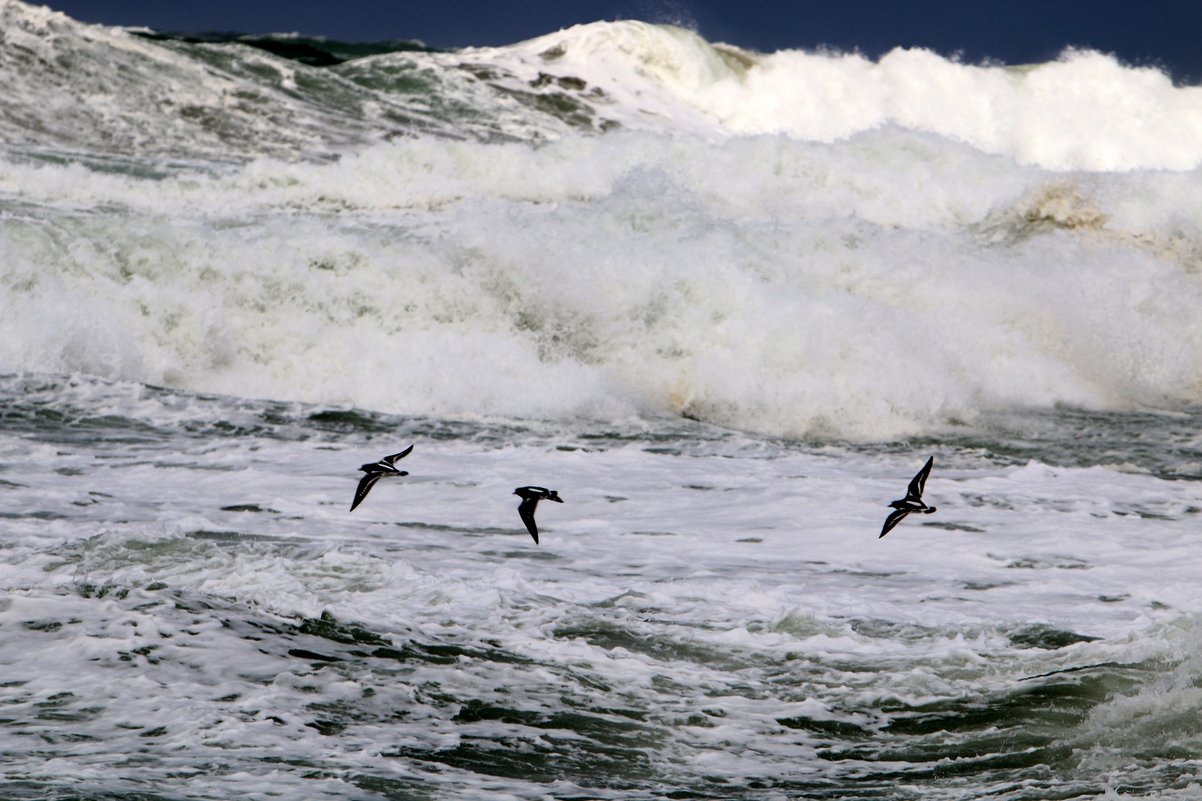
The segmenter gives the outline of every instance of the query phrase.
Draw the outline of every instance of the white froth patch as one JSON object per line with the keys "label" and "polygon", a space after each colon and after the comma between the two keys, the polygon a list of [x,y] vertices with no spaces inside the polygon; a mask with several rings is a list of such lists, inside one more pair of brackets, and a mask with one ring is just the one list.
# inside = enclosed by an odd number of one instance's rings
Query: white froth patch
{"label": "white froth patch", "polygon": [[1178,87],[1159,69],[1124,66],[1109,54],[1069,49],[1053,62],[1028,66],[970,65],[921,49],[896,48],[874,62],[859,55],[791,50],[762,54],[708,42],[690,31],[632,21],[582,25],[513,46],[469,51],[530,81],[542,72],[585,79],[617,101],[616,107],[601,106],[603,113],[634,129],[671,130],[707,136],[782,134],[806,141],[831,142],[888,125],[937,134],[967,143],[977,149],[1052,170],[1191,169],[1202,162],[1202,87]]}
{"label": "white froth patch", "polygon": [[[9,767],[28,779],[111,784],[126,774],[119,755],[137,751],[146,761],[139,775],[201,787],[212,796],[253,794],[264,786],[357,797],[344,778],[414,772],[421,781],[493,788],[497,777],[397,754],[401,746],[425,755],[470,743],[514,751],[549,735],[571,756],[588,750],[589,732],[544,725],[562,711],[646,728],[651,768],[680,786],[717,776],[740,788],[751,777],[812,775],[850,782],[860,765],[822,759],[817,751],[846,742],[872,755],[939,740],[888,732],[889,721],[945,706],[977,712],[1044,686],[1063,688],[1098,664],[1137,683],[1094,702],[1080,721],[1057,724],[1056,743],[1077,749],[1083,773],[1124,770],[1133,754],[1172,763],[1163,753],[1196,748],[1197,484],[1100,467],[1006,466],[947,445],[959,467],[937,460],[925,494],[940,512],[906,520],[883,541],[876,538],[884,514],[926,454],[883,455],[878,449],[810,448],[754,438],[670,439],[664,449],[647,440],[609,440],[561,451],[556,437],[514,428],[501,440],[423,437],[406,463],[412,476],[378,488],[354,514],[346,511],[360,465],[404,432],[306,432],[311,438],[188,434],[47,443],[21,430],[0,433],[6,509],[0,576],[0,650],[6,710],[32,736],[13,738]],[[160,408],[124,388],[86,385],[56,395],[66,409],[118,412],[158,426],[175,419],[174,399],[155,393]],[[529,481],[556,487],[567,502],[539,508],[543,544],[529,542],[511,488]],[[1014,641],[1013,632],[1032,625],[1104,639],[1049,648]],[[297,631],[326,613],[374,639],[351,643]],[[372,654],[380,644],[446,646],[446,660]],[[237,419],[237,400],[195,400],[198,420]],[[460,714],[474,703],[512,711],[504,720]],[[1014,713],[1041,724],[1044,707],[1037,703]],[[516,778],[525,797],[549,785]],[[63,516],[50,522],[32,516],[48,507]],[[180,779],[215,763],[224,771]],[[517,660],[481,658],[487,648]]]}
{"label": "white froth patch", "polygon": [[1199,181],[1178,173],[1095,174],[1068,181],[939,139],[892,129],[825,146],[769,137],[712,142],[641,135],[569,140],[539,148],[420,140],[375,148],[333,165],[300,165],[263,161],[224,175],[142,180],[63,167],[3,164],[3,183],[32,211],[4,221],[1,309],[16,331],[0,343],[0,369],[84,373],[190,389],[426,414],[470,413],[546,418],[676,412],[733,427],[782,434],[887,438],[916,433],[994,409],[1077,405],[1110,409],[1198,402],[1202,339],[1191,312],[1202,299],[1197,270],[1202,238],[1187,210],[1202,208]]}
{"label": "white froth patch", "polygon": [[542,142],[614,128],[721,140],[737,136],[781,135],[808,142],[832,142],[889,126],[956,139],[984,152],[1054,171],[1092,170],[1191,169],[1202,163],[1202,87],[1176,86],[1161,70],[1124,65],[1111,55],[1069,49],[1053,62],[1021,66],[965,64],[922,49],[898,48],[873,61],[856,54],[786,50],[765,54],[707,41],[691,30],[630,20],[580,25],[509,46],[442,52],[399,52],[352,60],[330,68],[311,67],[249,47],[174,44],[149,41],[117,28],[80,23],[56,12],[11,0],[0,5],[0,20],[12,46],[0,53],[0,73],[8,90],[0,100],[0,130],[6,143],[39,152],[52,149],[114,159],[244,161],[265,156],[288,159],[345,154],[385,139],[426,134],[486,141],[501,139]]}

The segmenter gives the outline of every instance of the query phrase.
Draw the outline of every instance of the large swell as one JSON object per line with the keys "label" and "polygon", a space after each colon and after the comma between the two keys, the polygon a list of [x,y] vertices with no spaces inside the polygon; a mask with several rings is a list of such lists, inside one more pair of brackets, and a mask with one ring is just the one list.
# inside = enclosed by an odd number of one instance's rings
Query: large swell
{"label": "large swell", "polygon": [[1111,409],[1198,402],[1202,357],[1198,264],[1202,187],[1197,173],[1048,174],[929,135],[888,128],[829,145],[766,136],[713,142],[638,134],[566,139],[542,147],[419,139],[375,146],[328,164],[258,161],[226,173],[145,177],[15,160],[0,163],[4,200],[0,309],[8,330],[0,345],[0,365],[9,370],[85,373],[204,391],[344,404],[415,414],[475,413],[541,418],[669,413],[770,433],[892,436],[968,420],[979,410],[1075,405]]}
{"label": "large swell", "polygon": [[60,14],[12,0],[0,2],[0,70],[7,88],[0,100],[0,133],[9,145],[173,159],[237,160],[261,155],[324,157],[367,143],[413,135],[530,141],[558,138],[572,131],[602,131],[620,127],[717,138],[778,133],[797,140],[831,142],[887,126],[926,132],[1022,163],[1054,170],[1194,169],[1202,160],[1202,87],[1176,86],[1168,75],[1154,68],[1126,66],[1104,53],[1068,50],[1054,62],[1020,66],[964,64],[921,49],[894,49],[875,62],[855,54],[790,50],[765,54],[710,42],[685,29],[628,21],[583,25],[504,48],[470,48],[446,53],[402,50],[318,68],[237,43],[193,43],[147,40],[125,30],[80,24]]}
{"label": "large swell", "polygon": [[1197,89],[1090,52],[1023,69],[961,64],[918,51],[896,51],[880,59],[794,51],[760,55],[706,42],[687,30],[630,22],[587,25],[507,48],[385,53],[319,69],[242,45],[156,41],[3,0],[4,151],[0,154],[0,371],[86,374],[207,392],[357,406],[404,414],[476,414],[551,419],[679,415],[770,434],[884,438],[929,432],[971,421],[981,412],[1072,406],[1103,410],[1173,408],[1198,402],[1202,331],[1195,323],[1202,214]]}

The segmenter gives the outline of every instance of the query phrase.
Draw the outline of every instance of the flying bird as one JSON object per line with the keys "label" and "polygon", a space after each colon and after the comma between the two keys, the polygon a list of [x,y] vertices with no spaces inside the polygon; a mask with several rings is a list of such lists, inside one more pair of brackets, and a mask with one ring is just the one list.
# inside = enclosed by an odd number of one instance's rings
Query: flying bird
{"label": "flying bird", "polygon": [[540,500],[546,500],[563,503],[556,490],[549,490],[545,488],[536,486],[527,486],[514,489],[514,494],[519,495],[522,499],[518,509],[520,515],[535,543],[539,544],[539,535],[534,516],[537,505]]}
{"label": "flying bird", "polygon": [[359,482],[350,510],[353,511],[365,498],[373,486],[381,477],[388,476],[402,477],[408,475],[407,471],[400,470],[395,467],[395,462],[405,457],[412,451],[414,446],[410,446],[397,454],[386,456],[377,462],[362,465],[359,469],[365,473]]}
{"label": "flying bird", "polygon": [[891,530],[907,515],[913,512],[918,513],[929,514],[936,511],[936,507],[928,505],[922,501],[922,497],[926,481],[933,466],[933,455],[912,479],[907,489],[906,496],[902,499],[893,501],[888,505],[895,510],[888,515],[878,538],[884,537]]}

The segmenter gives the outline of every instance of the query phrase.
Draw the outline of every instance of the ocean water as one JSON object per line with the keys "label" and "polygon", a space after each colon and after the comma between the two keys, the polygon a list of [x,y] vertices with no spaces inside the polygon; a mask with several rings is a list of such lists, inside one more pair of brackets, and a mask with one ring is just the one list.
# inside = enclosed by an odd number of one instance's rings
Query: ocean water
{"label": "ocean water", "polygon": [[[840,799],[1190,799],[1202,796],[1202,603],[1197,588],[1202,532],[1202,90],[1088,51],[1025,67],[960,64],[924,51],[897,50],[876,61],[839,53],[752,53],[675,28],[632,22],[586,25],[501,49],[347,51],[320,67],[269,52],[263,40],[194,42],[84,24],[15,0],[0,3],[0,503],[0,797],[15,799]],[[936,461],[925,499],[939,508],[878,537],[886,511],[929,455]],[[414,443],[404,480],[382,480],[352,515],[358,466]],[[513,487],[553,486],[566,501],[539,507],[540,545],[523,530]]]}

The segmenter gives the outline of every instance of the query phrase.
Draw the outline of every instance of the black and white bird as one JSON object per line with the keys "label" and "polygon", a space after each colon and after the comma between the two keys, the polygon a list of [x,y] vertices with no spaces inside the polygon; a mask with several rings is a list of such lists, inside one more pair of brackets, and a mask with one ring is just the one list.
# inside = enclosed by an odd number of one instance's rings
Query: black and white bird
{"label": "black and white bird", "polygon": [[933,455],[912,479],[907,489],[906,496],[902,499],[893,501],[888,505],[895,510],[888,515],[878,538],[884,537],[891,530],[907,515],[911,513],[919,513],[928,514],[936,512],[936,507],[927,505],[922,499],[925,484],[933,466]]}
{"label": "black and white bird", "polygon": [[540,543],[537,526],[534,517],[535,510],[540,499],[563,503],[556,490],[550,490],[543,487],[533,486],[515,488],[514,493],[522,498],[518,510],[521,517],[536,544]]}
{"label": "black and white bird", "polygon": [[403,477],[408,475],[407,471],[399,470],[395,465],[396,461],[405,457],[412,451],[414,446],[410,445],[409,447],[398,453],[384,457],[377,462],[362,465],[359,469],[365,473],[359,482],[350,510],[353,511],[365,498],[376,482],[381,478],[387,476]]}

